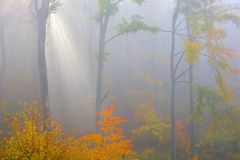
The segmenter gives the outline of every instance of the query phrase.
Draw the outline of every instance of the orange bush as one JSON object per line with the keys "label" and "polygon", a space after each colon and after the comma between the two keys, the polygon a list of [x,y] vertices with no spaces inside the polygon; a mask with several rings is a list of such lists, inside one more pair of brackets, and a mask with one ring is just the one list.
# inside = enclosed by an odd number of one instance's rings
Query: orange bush
{"label": "orange bush", "polygon": [[88,155],[88,159],[91,160],[123,160],[121,159],[128,160],[133,159],[132,156],[134,153],[132,149],[131,150],[132,145],[131,141],[127,140],[125,136],[124,137],[123,129],[119,128],[119,125],[128,121],[125,120],[121,118],[123,117],[113,116],[113,113],[116,108],[116,104],[113,104],[108,107],[103,112],[97,113],[103,117],[103,118],[104,119],[96,124],[100,126],[100,130],[99,133],[92,133],[85,136],[80,139],[80,143],[84,143],[85,147],[84,146],[85,150],[84,153]]}

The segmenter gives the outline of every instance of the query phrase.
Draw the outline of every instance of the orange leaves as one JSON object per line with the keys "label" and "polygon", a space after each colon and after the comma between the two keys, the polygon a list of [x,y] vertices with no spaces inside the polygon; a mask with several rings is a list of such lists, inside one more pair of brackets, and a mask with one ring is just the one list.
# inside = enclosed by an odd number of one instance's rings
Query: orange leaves
{"label": "orange leaves", "polygon": [[127,122],[127,121],[118,116],[113,116],[113,112],[114,112],[116,108],[116,104],[113,103],[113,104],[109,106],[102,112],[96,113],[103,116],[103,120],[96,123],[100,126],[100,132],[98,133],[92,133],[87,135],[80,138],[80,142],[84,145],[85,145],[84,150],[83,152],[88,154],[89,155],[88,159],[97,160],[108,160],[106,159],[117,160],[126,159],[131,159],[130,156],[134,153],[131,149],[132,145],[131,141],[127,140],[124,135],[123,133],[123,129],[119,128],[118,126],[123,123]]}
{"label": "orange leaves", "polygon": [[131,157],[134,153],[132,149],[131,150],[132,145],[131,141],[127,140],[123,133],[123,129],[118,127],[121,123],[128,122],[121,117],[113,116],[113,113],[116,108],[115,104],[110,105],[107,109],[97,114],[103,115],[103,120],[97,123],[101,128],[100,133],[91,133],[84,136],[77,140],[74,136],[70,136],[63,133],[58,123],[51,119],[46,120],[49,125],[48,131],[43,131],[41,119],[41,115],[38,109],[35,104],[32,104],[33,107],[18,113],[10,119],[11,129],[9,134],[2,142],[4,147],[0,146],[0,157],[4,157],[4,159],[23,159],[40,160],[47,159],[51,160],[55,159],[94,160],[133,160]]}
{"label": "orange leaves", "polygon": [[213,29],[212,27],[212,29],[208,31],[206,36],[208,40],[218,40],[224,38],[226,35],[225,29],[219,28],[215,28]]}
{"label": "orange leaves", "polygon": [[218,44],[214,44],[210,42],[207,45],[207,51],[209,52],[211,60],[216,60],[214,59],[218,58],[218,56],[222,57],[225,56],[229,58],[235,58],[237,54],[237,52],[231,49],[230,49]]}
{"label": "orange leaves", "polygon": [[111,117],[113,113],[116,109],[116,105],[114,102],[113,104],[109,106],[102,112],[98,112],[95,114],[102,115],[104,116],[104,118],[107,117]]}

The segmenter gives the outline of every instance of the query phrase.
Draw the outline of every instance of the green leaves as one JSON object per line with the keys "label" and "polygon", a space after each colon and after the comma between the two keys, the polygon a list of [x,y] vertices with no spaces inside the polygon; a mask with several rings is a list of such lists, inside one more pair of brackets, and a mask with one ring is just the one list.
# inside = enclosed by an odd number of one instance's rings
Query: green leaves
{"label": "green leaves", "polygon": [[[204,130],[204,131],[200,137],[200,146],[203,150],[201,159],[224,159],[239,160],[240,134],[239,136],[240,130],[240,125],[239,121],[240,113],[239,106],[229,106],[228,107],[218,111],[215,116],[213,120],[211,122],[207,121],[201,125],[208,126],[206,130]],[[225,154],[226,148],[228,149],[226,153]],[[205,147],[205,152],[204,150]]]}
{"label": "green leaves", "polygon": [[227,86],[226,82],[222,76],[223,75],[216,75],[215,77],[216,81],[215,79],[217,87],[216,90],[216,94],[220,97],[222,101],[228,102],[233,100],[235,97],[236,96],[234,91],[233,91]]}
{"label": "green leaves", "polygon": [[100,15],[108,13],[108,14],[113,15],[117,13],[118,11],[118,4],[124,0],[113,1],[115,0],[99,0],[99,13]]}
{"label": "green leaves", "polygon": [[51,14],[55,14],[60,6],[61,6],[60,2],[57,0],[50,0],[50,4],[49,13]]}
{"label": "green leaves", "polygon": [[146,1],[144,0],[132,0],[133,2],[139,5],[141,5]]}
{"label": "green leaves", "polygon": [[216,110],[217,107],[221,101],[221,100],[216,93],[214,89],[212,89],[209,87],[203,86],[199,86],[199,85],[195,87],[196,96],[195,97],[196,113],[194,114],[198,117],[201,116],[205,109],[206,110],[210,110],[212,114],[214,114]]}
{"label": "green leaves", "polygon": [[155,142],[157,141],[161,141],[163,138],[164,133],[170,126],[167,124],[163,122],[159,119],[158,119],[156,114],[153,108],[148,108],[148,111],[145,111],[144,124],[143,124],[137,128],[133,130],[133,135],[137,136],[146,135],[150,135],[154,140],[155,138]]}
{"label": "green leaves", "polygon": [[219,18],[223,21],[230,21],[238,27],[240,27],[240,15],[236,13],[226,13],[224,14]]}
{"label": "green leaves", "polygon": [[134,33],[140,31],[140,30],[152,33],[157,33],[159,30],[159,28],[155,26],[150,26],[146,24],[142,21],[143,18],[142,17],[138,15],[135,15],[131,17],[129,21],[128,21],[125,19],[123,19],[122,23],[121,23],[116,27],[119,33],[124,34]]}

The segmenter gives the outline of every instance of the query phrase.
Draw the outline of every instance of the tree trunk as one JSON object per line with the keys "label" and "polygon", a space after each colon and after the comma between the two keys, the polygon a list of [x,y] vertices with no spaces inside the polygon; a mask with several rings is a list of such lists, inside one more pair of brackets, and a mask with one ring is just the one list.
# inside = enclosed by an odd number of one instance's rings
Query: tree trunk
{"label": "tree trunk", "polygon": [[2,92],[3,88],[3,80],[6,68],[6,55],[5,38],[5,29],[4,25],[5,27],[4,20],[4,1],[0,1],[0,52],[1,56],[0,69],[0,101],[1,101],[3,97],[2,95],[3,91]]}
{"label": "tree trunk", "polygon": [[175,65],[174,61],[175,53],[175,40],[176,42],[175,36],[176,28],[176,24],[178,17],[178,11],[179,1],[177,1],[176,7],[174,13],[172,21],[172,33],[171,39],[172,37],[171,48],[171,53],[170,51],[171,59],[170,75],[171,77],[171,99],[170,103],[171,109],[171,147],[172,155],[171,159],[174,160],[176,160],[177,149],[176,136],[176,121],[175,104],[175,84],[176,86],[175,73],[174,67]]}
{"label": "tree trunk", "polygon": [[[157,117],[160,118],[161,112],[161,107],[160,96],[160,92],[161,88],[159,84],[157,84],[153,86],[154,93],[156,97],[155,104],[155,110],[157,114]],[[154,80],[160,81],[159,80],[157,74],[157,67],[154,61],[155,59],[154,55],[154,51],[152,49],[151,54],[151,63],[153,75]],[[153,46],[152,47],[153,49]]]}
{"label": "tree trunk", "polygon": [[[99,46],[98,64],[98,73],[97,80],[96,97],[95,110],[96,112],[100,112],[101,111],[102,101],[102,84],[104,64],[104,60],[105,44],[105,39],[108,23],[110,16],[111,15],[106,15],[102,17],[100,21],[100,29]],[[96,115],[96,121],[97,123],[100,119],[100,116],[98,115]],[[96,130],[98,130],[97,124],[96,126]]]}
{"label": "tree trunk", "polygon": [[[43,119],[44,123],[48,117],[49,113],[48,102],[48,83],[47,72],[46,53],[45,45],[46,41],[46,33],[47,21],[49,13],[49,1],[51,0],[43,0],[40,9],[37,4],[36,11],[37,9],[38,31],[38,65],[39,71],[40,91],[40,104],[42,107]],[[44,124],[44,128],[46,129],[46,124]],[[37,0],[34,2],[37,3]]]}
{"label": "tree trunk", "polygon": [[[195,110],[194,102],[193,89],[193,64],[189,64],[189,69],[190,67],[189,74],[189,90],[190,106],[190,114],[192,118],[193,118]],[[196,153],[195,150],[195,124],[193,120],[191,120],[190,125],[191,144],[191,156],[194,157]],[[191,26],[190,26],[188,18],[186,16],[187,26],[188,39],[191,43],[192,42],[194,41],[193,37],[191,33]]]}
{"label": "tree trunk", "polygon": [[[4,87],[3,81],[6,70],[7,60],[6,53],[5,34],[5,30],[4,7],[4,0],[0,1],[0,106],[3,107],[2,105],[3,95],[3,85]],[[3,130],[7,128],[6,123],[5,125],[3,117],[3,113],[0,112],[0,130]],[[0,139],[4,137],[4,135],[0,135]]]}
{"label": "tree trunk", "polygon": [[[189,75],[189,87],[190,103],[190,113],[192,118],[193,118],[195,110],[194,104],[193,89],[193,73],[192,66],[194,65],[190,64],[191,70],[190,68]],[[195,136],[196,138],[195,131],[195,125],[194,120],[191,120],[190,124],[191,130],[191,154],[193,158],[196,155],[195,148],[196,141]]]}

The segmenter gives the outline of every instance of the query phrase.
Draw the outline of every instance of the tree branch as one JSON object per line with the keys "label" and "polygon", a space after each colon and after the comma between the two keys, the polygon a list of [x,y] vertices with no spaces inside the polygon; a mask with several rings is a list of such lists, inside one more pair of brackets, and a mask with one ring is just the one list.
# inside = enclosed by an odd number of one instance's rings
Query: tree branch
{"label": "tree branch", "polygon": [[114,3],[112,4],[115,6],[121,2],[122,1],[124,0],[119,0]]}
{"label": "tree branch", "polygon": [[[161,29],[158,30],[161,32],[171,33],[174,31],[169,30]],[[188,37],[188,35],[183,33],[175,32],[173,33],[178,34],[176,35],[181,36]],[[196,39],[204,39],[204,37],[193,37]]]}
{"label": "tree branch", "polygon": [[200,53],[200,55],[204,56],[209,58],[210,56],[204,53]]}
{"label": "tree branch", "polygon": [[105,102],[104,101],[110,92],[110,88],[105,94],[101,101],[101,102]]}
{"label": "tree branch", "polygon": [[180,21],[179,22],[176,26],[175,29],[176,27],[176,31],[177,29],[186,19],[184,18]]}
{"label": "tree branch", "polygon": [[184,53],[182,53],[180,57],[174,70],[174,74],[176,74],[178,67],[182,59],[183,59]]}
{"label": "tree branch", "polygon": [[176,56],[184,52],[185,51],[181,51],[177,52],[174,56]]}
{"label": "tree branch", "polygon": [[122,35],[122,33],[119,33],[109,39],[105,41],[105,45],[106,44],[113,40]]}
{"label": "tree branch", "polygon": [[180,75],[175,78],[175,80],[177,80],[187,73],[188,72],[194,67],[192,66],[190,67],[186,70],[181,73]]}
{"label": "tree branch", "polygon": [[181,83],[190,83],[187,81],[176,81],[176,84]]}

